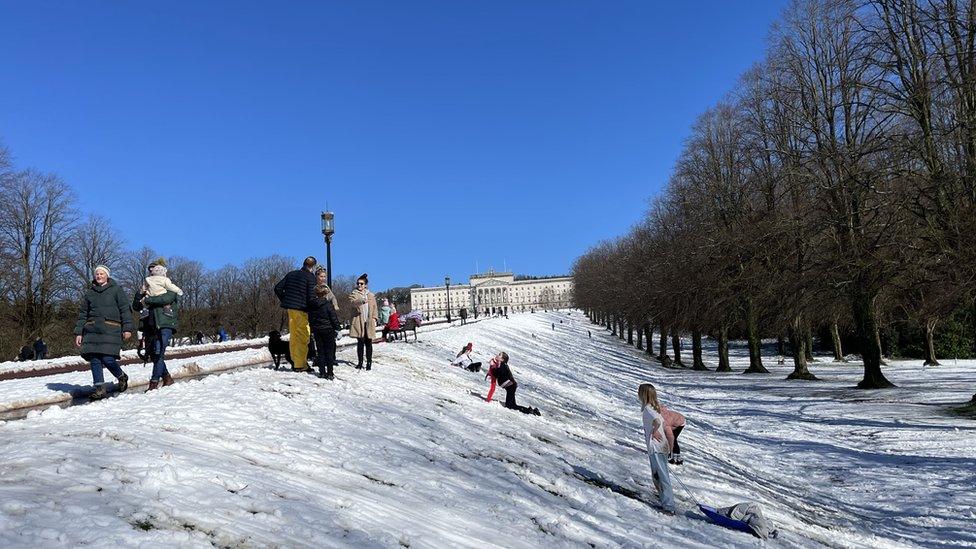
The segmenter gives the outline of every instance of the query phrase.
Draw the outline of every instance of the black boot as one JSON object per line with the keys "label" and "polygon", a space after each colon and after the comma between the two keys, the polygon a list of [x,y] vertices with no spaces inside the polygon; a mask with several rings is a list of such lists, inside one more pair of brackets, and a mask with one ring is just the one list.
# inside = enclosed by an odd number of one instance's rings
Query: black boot
{"label": "black boot", "polygon": [[95,386],[95,390],[88,398],[93,401],[102,399],[107,396],[107,392],[104,384],[100,384]]}
{"label": "black boot", "polygon": [[357,364],[356,369],[363,369],[363,364],[360,362],[361,363]]}
{"label": "black boot", "polygon": [[368,361],[365,368],[368,371],[372,370],[371,369],[371,361]]}
{"label": "black boot", "polygon": [[128,386],[128,381],[129,379],[127,375],[123,373],[118,379],[117,386],[117,392],[121,393],[126,391]]}

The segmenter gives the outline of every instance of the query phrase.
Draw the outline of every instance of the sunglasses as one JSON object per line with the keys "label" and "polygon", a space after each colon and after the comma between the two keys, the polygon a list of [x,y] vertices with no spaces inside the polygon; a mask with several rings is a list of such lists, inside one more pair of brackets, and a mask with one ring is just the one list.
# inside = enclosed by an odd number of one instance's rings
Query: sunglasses
{"label": "sunglasses", "polygon": [[365,286],[365,283],[363,282],[357,282],[357,286]]}

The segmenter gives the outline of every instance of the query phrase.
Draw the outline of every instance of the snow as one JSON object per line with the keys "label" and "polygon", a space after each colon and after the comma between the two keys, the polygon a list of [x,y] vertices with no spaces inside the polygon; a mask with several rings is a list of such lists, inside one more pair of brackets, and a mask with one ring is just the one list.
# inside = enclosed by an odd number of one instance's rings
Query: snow
{"label": "snow", "polygon": [[[821,382],[782,381],[789,369],[772,363],[770,376],[666,370],[574,312],[524,314],[424,332],[419,343],[376,344],[372,373],[340,364],[335,382],[261,367],[203,378],[148,393],[128,393],[84,406],[32,412],[27,419],[0,423],[0,547],[71,545],[115,546],[518,547],[763,546],[748,534],[722,529],[703,520],[689,495],[676,486],[680,514],[672,517],[659,512],[643,444],[636,386],[652,381],[666,403],[689,419],[680,439],[686,463],[674,470],[702,502],[718,506],[757,500],[781,534],[770,546],[800,547],[829,546],[854,547],[975,546],[973,488],[976,484],[976,423],[944,414],[945,405],[969,400],[975,360],[922,369],[919,362],[896,362],[884,373],[902,388],[888,391],[854,391],[861,369],[853,364],[812,364]],[[527,416],[484,401],[485,376],[448,366],[455,353],[470,340],[480,360],[506,350],[519,383],[519,404],[540,407],[543,417]],[[206,369],[251,360],[268,362],[267,356],[226,353],[186,360]],[[61,383],[90,383],[90,373],[51,375]],[[0,400],[9,403],[19,381],[0,381]],[[743,350],[732,355],[733,368],[741,371],[749,361]],[[355,361],[355,349],[344,347],[339,360]],[[716,363],[712,345],[705,358]]]}
{"label": "snow", "polygon": [[[84,366],[88,363],[78,355],[41,360],[0,362],[0,374],[31,371],[45,370],[57,367],[68,366]],[[219,352],[232,348],[246,346],[266,344],[268,337],[251,339],[234,340],[196,345],[186,345],[168,348],[170,351]],[[129,349],[121,352],[120,357],[133,359],[137,357],[137,350]]]}

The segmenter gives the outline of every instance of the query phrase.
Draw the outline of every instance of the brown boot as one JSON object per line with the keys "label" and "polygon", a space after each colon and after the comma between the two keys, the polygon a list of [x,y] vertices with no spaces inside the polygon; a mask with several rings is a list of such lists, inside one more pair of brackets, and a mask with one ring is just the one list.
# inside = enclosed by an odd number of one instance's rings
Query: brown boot
{"label": "brown boot", "polygon": [[163,386],[169,386],[175,383],[173,379],[169,373],[167,373],[163,375],[162,382]]}
{"label": "brown boot", "polygon": [[158,389],[159,383],[158,381],[154,381],[150,380],[148,388],[147,391],[155,390]]}

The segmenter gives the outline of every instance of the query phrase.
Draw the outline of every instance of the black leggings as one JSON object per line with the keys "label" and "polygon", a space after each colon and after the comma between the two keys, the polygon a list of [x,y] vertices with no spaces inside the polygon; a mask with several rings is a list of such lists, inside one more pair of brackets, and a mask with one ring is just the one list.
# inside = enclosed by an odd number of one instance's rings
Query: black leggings
{"label": "black leggings", "polygon": [[674,446],[672,449],[672,453],[676,454],[680,453],[680,447],[678,443],[678,437],[684,426],[680,426],[673,429]]}
{"label": "black leggings", "polygon": [[532,408],[530,407],[519,406],[516,402],[515,394],[518,386],[513,380],[512,384],[504,388],[506,392],[505,405],[506,408],[517,410],[526,414],[532,414],[533,412]]}
{"label": "black leggings", "polygon": [[360,366],[363,364],[364,350],[365,347],[365,354],[367,362],[371,364],[372,360],[372,340],[366,336],[361,338],[357,338],[357,351],[358,363]]}

